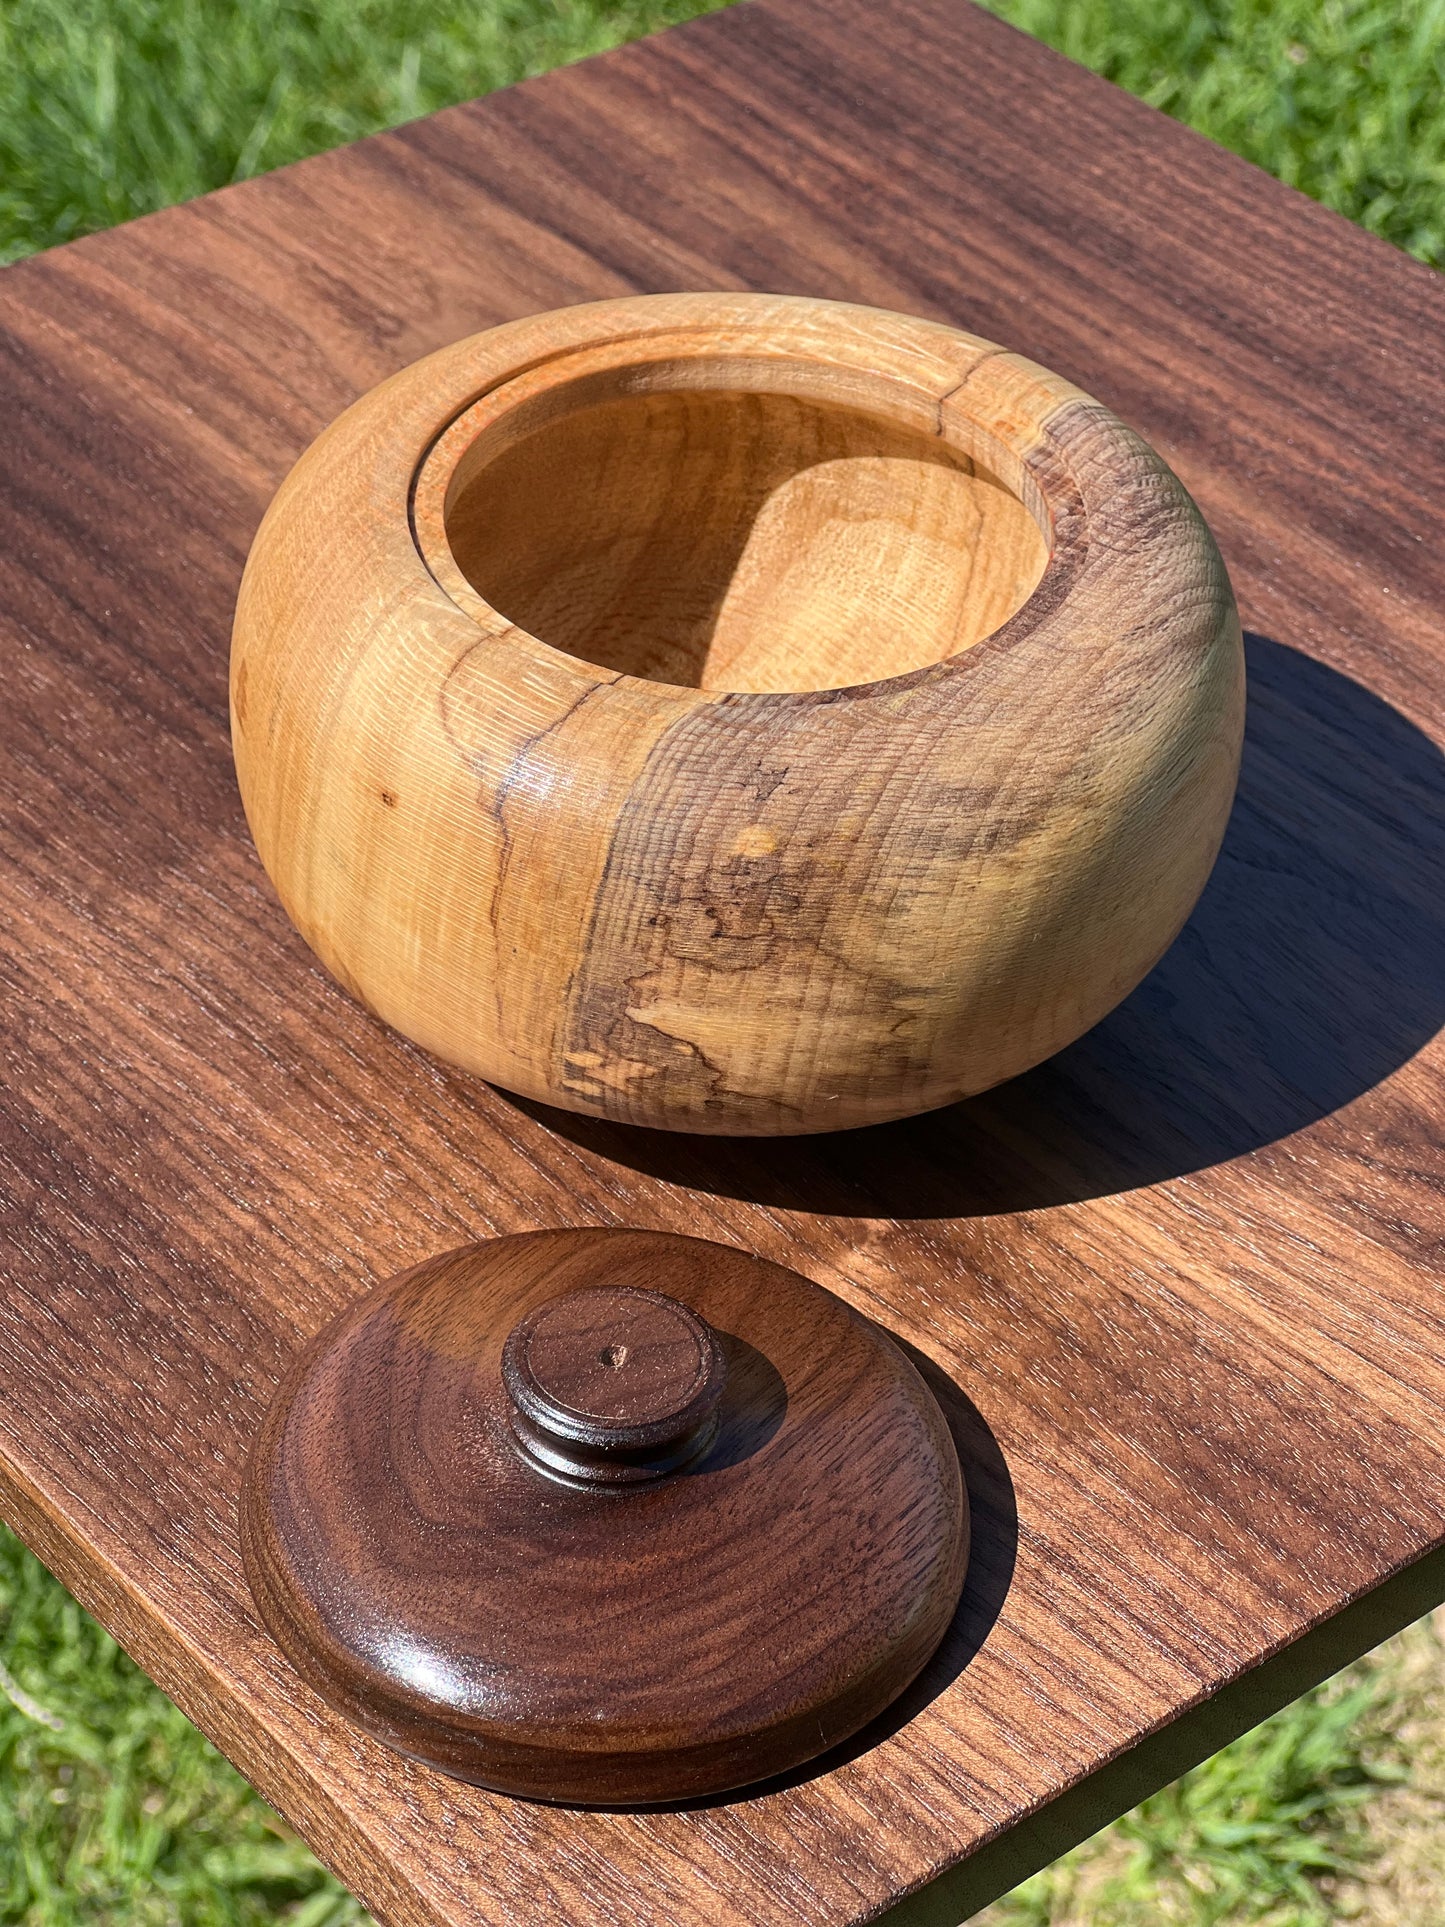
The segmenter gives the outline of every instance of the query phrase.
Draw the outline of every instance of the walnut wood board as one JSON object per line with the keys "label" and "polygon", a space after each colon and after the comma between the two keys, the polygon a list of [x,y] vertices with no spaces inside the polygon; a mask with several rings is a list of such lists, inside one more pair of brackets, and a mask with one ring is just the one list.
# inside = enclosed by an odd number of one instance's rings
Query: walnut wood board
{"label": "walnut wood board", "polygon": [[[1441,1152],[1445,668],[1445,436],[1439,381],[1445,285],[1432,274],[968,7],[765,1],[10,269],[0,278],[3,722],[4,1286],[0,1301],[0,1491],[6,1516],[382,1917],[393,1922],[854,1923],[889,1905],[1201,1703],[1436,1546],[1445,1532]],[[236,582],[261,509],[300,448],[360,390],[446,340],[523,312],[634,289],[742,286],[837,296],[942,317],[1059,369],[1148,435],[1196,494],[1225,550],[1251,636],[1251,714],[1240,800],[1218,871],[1186,935],[1129,1003],[1056,1062],[952,1112],[839,1140],[747,1145],[656,1138],[526,1111],[399,1043],[328,982],[286,923],[247,840],[226,743],[226,653]],[[497,1231],[617,1222],[715,1237],[800,1269],[891,1329],[958,1386],[976,1536],[970,1584],[943,1654],[880,1732],[787,1783],[692,1810],[578,1815],[475,1792],[389,1754],[322,1708],[262,1633],[241,1577],[235,1507],[243,1457],[287,1360],[356,1291],[441,1249]]]}

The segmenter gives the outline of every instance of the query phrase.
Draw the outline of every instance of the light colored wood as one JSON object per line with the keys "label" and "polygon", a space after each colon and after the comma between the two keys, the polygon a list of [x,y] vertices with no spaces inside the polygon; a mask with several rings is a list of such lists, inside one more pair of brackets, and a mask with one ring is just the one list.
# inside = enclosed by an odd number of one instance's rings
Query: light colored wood
{"label": "light colored wood", "polygon": [[454,569],[492,606],[536,637],[600,667],[661,682],[751,693],[835,688],[896,676],[956,654],[1004,624],[1035,588],[1049,556],[1045,536],[1019,498],[940,439],[854,408],[783,392],[635,386],[625,395],[559,414],[488,461],[490,439],[474,421],[494,407],[490,399],[464,415],[426,465],[418,507],[425,547],[456,587]]}
{"label": "light colored wood", "polygon": [[1242,726],[1242,649],[1235,606],[1217,549],[1189,497],[1164,464],[1109,412],[1054,376],[972,335],[875,310],[766,295],[675,295],[596,303],[534,317],[460,342],[403,371],[349,409],[296,465],[256,537],[237,611],[231,680],[235,760],[256,845],[291,917],[334,974],[385,1020],[439,1056],[532,1098],[627,1122],[713,1133],[803,1132],[866,1124],[935,1107],[1013,1076],[1073,1040],[1132,989],[1179,931],[1213,864],[1234,790]]}

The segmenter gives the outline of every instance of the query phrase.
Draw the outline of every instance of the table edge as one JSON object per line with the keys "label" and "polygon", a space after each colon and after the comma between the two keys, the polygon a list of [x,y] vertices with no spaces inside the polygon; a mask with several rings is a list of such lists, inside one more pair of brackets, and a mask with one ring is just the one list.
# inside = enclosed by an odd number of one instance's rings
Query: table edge
{"label": "table edge", "polygon": [[1178,1716],[900,1899],[870,1916],[867,1927],[959,1927],[977,1913],[1315,1687],[1445,1603],[1445,1544],[1444,1540]]}

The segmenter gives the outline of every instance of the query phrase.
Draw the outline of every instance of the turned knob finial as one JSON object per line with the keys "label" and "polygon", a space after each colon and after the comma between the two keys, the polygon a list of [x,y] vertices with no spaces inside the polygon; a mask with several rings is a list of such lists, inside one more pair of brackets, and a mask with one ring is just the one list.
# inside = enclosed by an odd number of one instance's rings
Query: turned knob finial
{"label": "turned knob finial", "polygon": [[716,1432],[716,1408],[726,1380],[726,1361],[712,1329],[690,1309],[661,1293],[626,1286],[576,1290],[545,1303],[522,1319],[510,1333],[502,1355],[502,1375],[512,1402],[511,1426],[525,1454],[548,1473],[584,1483],[615,1486],[656,1481],[698,1459]]}

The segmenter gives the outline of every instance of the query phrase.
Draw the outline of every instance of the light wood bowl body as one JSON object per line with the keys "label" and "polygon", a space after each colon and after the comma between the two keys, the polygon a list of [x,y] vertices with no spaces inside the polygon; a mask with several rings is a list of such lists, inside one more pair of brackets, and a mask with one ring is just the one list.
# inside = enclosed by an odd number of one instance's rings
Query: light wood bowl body
{"label": "light wood bowl body", "polygon": [[1162,460],[1108,411],[1056,376],[969,334],[880,311],[801,299],[712,293],[624,299],[539,315],[459,342],[406,369],[353,405],[302,457],[263,521],[240,590],[232,664],[232,728],[242,794],[259,851],[290,916],[331,972],[380,1017],[437,1055],[533,1099],[643,1125],[708,1132],[789,1133],[862,1125],[935,1107],[1024,1071],[1092,1026],[1141,979],[1181,928],[1214,862],[1235,787],[1244,709],[1239,622],[1220,554],[1190,498]]}

